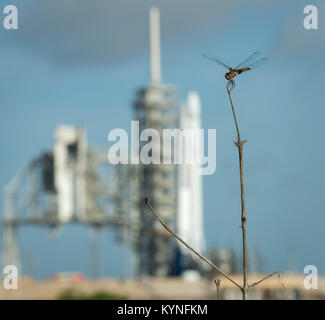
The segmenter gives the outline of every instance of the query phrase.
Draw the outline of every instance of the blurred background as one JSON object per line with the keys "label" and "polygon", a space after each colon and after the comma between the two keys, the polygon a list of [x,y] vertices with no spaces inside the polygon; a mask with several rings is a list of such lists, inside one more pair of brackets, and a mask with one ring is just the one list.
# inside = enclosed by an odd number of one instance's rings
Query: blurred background
{"label": "blurred background", "polygon": [[[154,221],[143,205],[143,198],[149,195],[157,209],[171,225],[228,272],[241,273],[240,193],[237,152],[232,142],[235,138],[235,129],[225,88],[224,69],[202,57],[202,53],[210,53],[235,66],[257,49],[270,60],[258,69],[239,76],[233,94],[242,135],[248,142],[245,146],[245,177],[249,262],[251,275],[277,271],[293,280],[291,298],[303,297],[303,270],[306,265],[315,265],[320,275],[324,273],[325,263],[323,251],[324,233],[323,197],[324,183],[323,83],[325,38],[322,22],[325,18],[325,5],[319,0],[312,1],[318,9],[319,30],[305,30],[303,25],[305,1],[234,1],[220,2],[209,0],[122,1],[90,0],[25,1],[15,0],[19,15],[19,30],[0,29],[1,101],[0,131],[1,157],[0,185],[4,193],[0,200],[2,208],[1,261],[14,261],[19,267],[19,271],[31,281],[48,281],[60,278],[85,279],[114,278],[114,284],[138,277],[155,276],[158,282],[162,277],[176,276],[190,283],[211,277],[211,271],[181,249]],[[194,178],[189,185],[179,183],[188,174],[177,166],[111,166],[107,159],[108,144],[107,135],[114,127],[130,131],[130,120],[140,120],[140,127],[178,127],[194,108],[198,111],[192,120],[206,130],[216,129],[216,171],[213,175]],[[193,201],[193,212],[180,218],[185,199]],[[151,22],[151,51],[149,13],[152,6],[159,7]],[[213,283],[209,280],[202,291],[213,295]],[[285,280],[276,278],[269,286],[285,286]],[[196,219],[189,232],[183,221],[189,221],[192,215]],[[143,297],[159,298],[163,296],[149,290]],[[195,197],[181,198],[184,189]],[[2,6],[12,3],[4,0]]]}

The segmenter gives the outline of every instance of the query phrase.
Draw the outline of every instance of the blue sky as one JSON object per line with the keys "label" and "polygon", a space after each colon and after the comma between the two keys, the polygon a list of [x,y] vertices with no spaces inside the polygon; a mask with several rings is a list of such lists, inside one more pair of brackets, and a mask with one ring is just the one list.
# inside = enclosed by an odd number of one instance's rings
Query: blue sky
{"label": "blue sky", "polygon": [[[179,99],[183,101],[190,90],[197,90],[202,100],[202,125],[204,129],[215,128],[217,132],[217,169],[215,175],[204,177],[204,223],[208,248],[233,245],[238,251],[241,245],[240,214],[237,153],[232,141],[236,136],[225,87],[224,69],[200,56],[204,52],[215,54],[235,65],[257,49],[270,58],[262,67],[239,77],[232,97],[237,107],[242,136],[248,140],[245,147],[246,187],[249,249],[263,251],[267,270],[285,271],[290,264],[290,255],[294,252],[295,266],[300,273],[307,264],[316,264],[320,273],[325,273],[325,261],[323,251],[325,217],[323,201],[325,187],[323,118],[325,35],[323,29],[325,18],[325,7],[321,1],[313,1],[319,12],[319,30],[306,31],[303,27],[303,7],[311,3],[304,1],[228,1],[221,4],[210,0],[148,1],[92,1],[34,0],[29,2],[16,0],[19,13],[19,30],[7,31],[0,27],[0,78],[1,92],[0,143],[1,149],[0,168],[0,185],[2,189],[14,174],[33,157],[52,146],[54,125],[59,124],[83,124],[87,129],[90,143],[107,150],[107,132],[116,127],[128,129],[132,115],[131,105],[137,88],[149,83],[148,7],[153,4],[161,6],[163,82],[177,85]],[[46,229],[28,228],[20,232],[21,249],[27,272],[44,277],[58,270],[80,270],[87,273],[89,252],[88,233],[82,227],[70,226],[61,230],[61,236],[55,241],[50,240]],[[101,237],[102,273],[108,276],[122,276],[123,249],[115,242],[113,232],[105,232]],[[3,1],[3,6],[13,1]]]}

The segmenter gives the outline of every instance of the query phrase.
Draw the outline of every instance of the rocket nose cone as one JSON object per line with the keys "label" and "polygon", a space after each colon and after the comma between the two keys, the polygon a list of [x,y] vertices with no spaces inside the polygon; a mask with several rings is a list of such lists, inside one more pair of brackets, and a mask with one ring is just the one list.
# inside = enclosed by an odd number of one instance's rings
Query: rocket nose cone
{"label": "rocket nose cone", "polygon": [[201,111],[201,105],[199,96],[195,91],[191,91],[190,93],[189,91],[187,102],[188,100],[188,109],[191,114],[196,116],[200,115]]}

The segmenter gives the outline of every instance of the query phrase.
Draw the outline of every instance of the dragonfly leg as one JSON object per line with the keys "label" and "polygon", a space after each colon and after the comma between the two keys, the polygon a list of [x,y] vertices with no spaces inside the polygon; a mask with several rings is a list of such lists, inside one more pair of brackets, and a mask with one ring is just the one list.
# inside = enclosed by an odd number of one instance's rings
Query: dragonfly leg
{"label": "dragonfly leg", "polygon": [[229,80],[227,83],[226,87],[229,88],[230,92],[235,86],[235,84],[234,80]]}

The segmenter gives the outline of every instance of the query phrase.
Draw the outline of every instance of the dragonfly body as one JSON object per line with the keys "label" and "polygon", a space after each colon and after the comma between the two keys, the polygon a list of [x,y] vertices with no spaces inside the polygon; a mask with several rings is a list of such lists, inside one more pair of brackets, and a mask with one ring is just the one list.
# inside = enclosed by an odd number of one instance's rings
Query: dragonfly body
{"label": "dragonfly body", "polygon": [[230,68],[230,71],[225,74],[225,78],[228,80],[233,80],[235,77],[243,72],[250,70],[250,68],[248,68],[234,69]]}
{"label": "dragonfly body", "polygon": [[223,66],[229,70],[225,75],[225,77],[228,81],[227,83],[227,87],[231,89],[235,86],[234,78],[238,75],[246,71],[248,71],[266,61],[267,59],[268,58],[264,58],[259,60],[252,63],[252,61],[256,58],[259,53],[260,52],[255,52],[236,67],[234,68],[231,67],[224,63],[220,60],[212,56],[204,54],[203,56]]}

